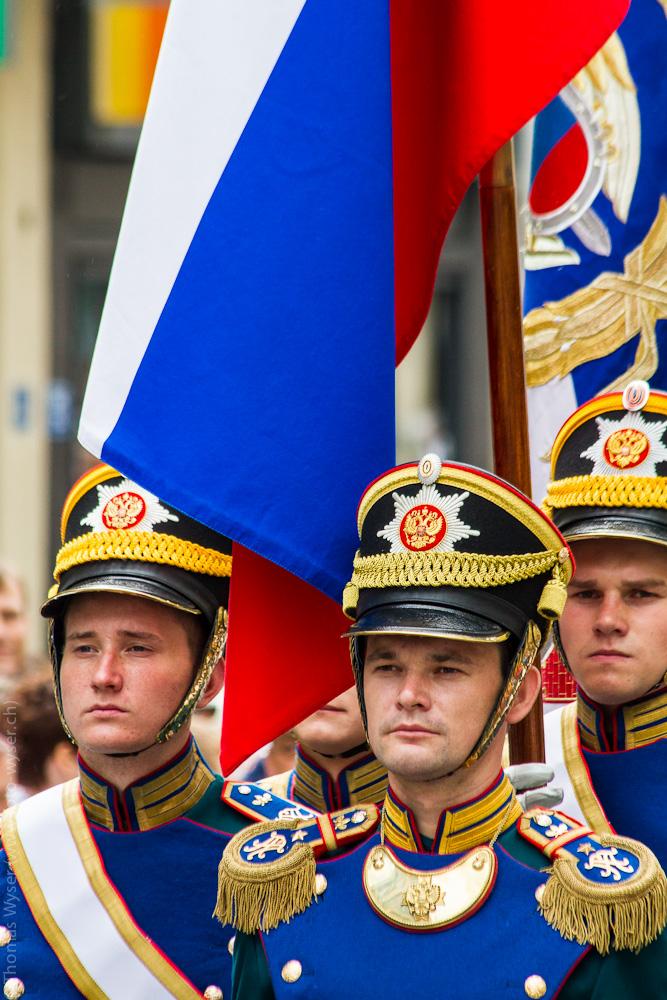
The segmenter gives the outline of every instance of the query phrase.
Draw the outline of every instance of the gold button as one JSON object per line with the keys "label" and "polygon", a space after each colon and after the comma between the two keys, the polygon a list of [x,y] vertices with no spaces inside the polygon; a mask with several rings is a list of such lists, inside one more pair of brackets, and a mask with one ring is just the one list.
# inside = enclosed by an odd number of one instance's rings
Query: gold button
{"label": "gold button", "polygon": [[297,960],[290,960],[282,967],[281,975],[284,981],[288,983],[293,983],[299,980],[302,973],[302,964]]}
{"label": "gold button", "polygon": [[24,985],[21,979],[17,978],[10,978],[5,982],[3,992],[7,1000],[19,1000],[23,995],[25,991]]}
{"label": "gold button", "polygon": [[327,880],[325,875],[318,873],[315,879],[315,891],[317,895],[322,895],[327,887]]}
{"label": "gold button", "polygon": [[214,985],[209,985],[205,990],[203,995],[206,1000],[223,1000],[223,992],[218,986]]}
{"label": "gold button", "polygon": [[546,994],[547,989],[545,981],[540,975],[530,975],[525,981],[524,988],[528,997],[538,1000]]}
{"label": "gold button", "polygon": [[538,886],[535,891],[535,897],[537,902],[541,904],[546,887],[546,882]]}
{"label": "gold button", "polygon": [[231,956],[234,952],[235,940],[235,935],[230,938],[227,948]]}
{"label": "gold button", "polygon": [[5,926],[0,926],[0,947],[3,947],[9,944],[12,939],[12,935],[10,930]]}

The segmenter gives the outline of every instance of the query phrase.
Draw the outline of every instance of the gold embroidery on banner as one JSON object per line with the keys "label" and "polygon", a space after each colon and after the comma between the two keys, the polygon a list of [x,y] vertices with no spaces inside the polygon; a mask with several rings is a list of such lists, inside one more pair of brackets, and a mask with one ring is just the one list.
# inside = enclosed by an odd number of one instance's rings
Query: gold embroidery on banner
{"label": "gold embroidery on banner", "polygon": [[633,365],[600,393],[605,394],[624,387],[632,379],[650,379],[657,369],[658,351],[655,328],[657,320],[667,318],[667,199],[662,195],[657,215],[644,240],[624,260],[624,274],[602,272],[587,286],[558,301],[530,311],[524,320],[527,383],[529,387],[545,384],[554,377],[563,378],[585,362],[606,356],[639,334],[639,341]]}

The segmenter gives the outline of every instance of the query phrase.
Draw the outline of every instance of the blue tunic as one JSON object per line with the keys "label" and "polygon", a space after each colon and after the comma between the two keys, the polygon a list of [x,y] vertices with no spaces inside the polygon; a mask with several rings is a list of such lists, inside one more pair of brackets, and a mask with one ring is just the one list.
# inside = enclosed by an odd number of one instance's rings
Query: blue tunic
{"label": "blue tunic", "polygon": [[[526,1000],[525,981],[530,975],[540,975],[547,984],[546,998],[552,998],[587,948],[565,940],[548,926],[537,910],[535,891],[546,877],[515,860],[501,848],[496,847],[498,870],[495,886],[482,908],[460,924],[432,932],[408,931],[391,925],[375,913],[365,897],[362,879],[363,864],[371,849],[381,841],[377,834],[351,853],[317,865],[328,881],[325,893],[302,915],[262,936],[276,999],[316,997],[327,1000],[364,993],[364,984],[372,984],[372,994],[387,1000],[402,1000],[416,988],[422,996],[454,995],[457,1000],[473,1000],[497,996]],[[398,859],[412,868],[426,872],[445,867],[461,857],[414,853],[393,848]],[[297,959],[304,970],[296,983],[285,983],[280,972],[287,961]]]}
{"label": "blue tunic", "polygon": [[[90,829],[109,878],[122,897],[138,926],[201,993],[210,985],[218,986],[227,1000],[231,987],[231,956],[229,945],[234,932],[212,917],[216,902],[217,871],[221,855],[231,836],[249,824],[250,820],[221,799],[223,780],[210,772],[192,742],[164,767],[132,785],[121,795],[80,761],[82,796]],[[0,924],[11,930],[12,940],[0,949],[4,981],[15,976],[24,982],[26,997],[64,998],[81,996],[38,927],[39,914],[33,915],[3,849],[0,853]]]}

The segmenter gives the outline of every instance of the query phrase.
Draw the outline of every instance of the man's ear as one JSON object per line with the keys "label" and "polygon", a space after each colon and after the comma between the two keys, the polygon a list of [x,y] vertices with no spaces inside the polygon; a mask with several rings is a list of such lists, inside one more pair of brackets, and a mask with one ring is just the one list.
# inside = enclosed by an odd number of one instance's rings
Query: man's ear
{"label": "man's ear", "polygon": [[541,686],[541,674],[538,668],[534,665],[529,668],[509,711],[505,721],[511,724],[517,723],[527,716],[535,701],[539,693]]}
{"label": "man's ear", "polygon": [[203,708],[211,702],[223,687],[225,671],[225,660],[223,654],[215,665],[213,669],[198,705],[198,708]]}

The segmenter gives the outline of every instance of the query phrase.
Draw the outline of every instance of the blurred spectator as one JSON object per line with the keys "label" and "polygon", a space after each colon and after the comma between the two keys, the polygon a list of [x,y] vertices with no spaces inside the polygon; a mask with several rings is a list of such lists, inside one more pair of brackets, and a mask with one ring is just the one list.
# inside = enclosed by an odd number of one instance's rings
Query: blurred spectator
{"label": "blurred spectator", "polygon": [[25,658],[28,627],[25,609],[25,592],[22,580],[4,562],[0,561],[0,676],[18,676],[22,671]]}
{"label": "blurred spectator", "polygon": [[32,674],[45,669],[48,665],[46,658],[32,656],[27,653],[28,621],[26,611],[26,595],[24,583],[19,574],[7,563],[0,559],[0,699],[5,700],[18,682],[27,674]]}
{"label": "blurred spectator", "polygon": [[243,780],[253,782],[292,770],[295,764],[295,739],[292,733],[286,733],[279,737],[270,744],[266,755],[255,761],[254,766],[243,776]]}
{"label": "blurred spectator", "polygon": [[9,784],[7,798],[11,804],[61,782],[78,776],[76,750],[65,736],[55,703],[53,680],[51,674],[42,673],[25,679],[14,689],[13,694],[6,699],[0,719],[0,730],[12,750],[15,763]]}

